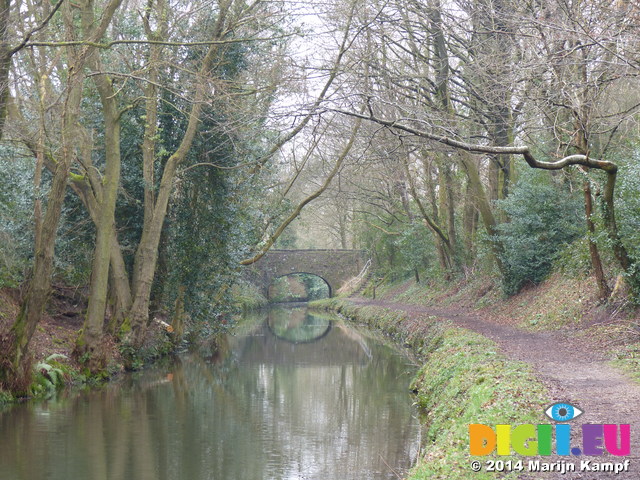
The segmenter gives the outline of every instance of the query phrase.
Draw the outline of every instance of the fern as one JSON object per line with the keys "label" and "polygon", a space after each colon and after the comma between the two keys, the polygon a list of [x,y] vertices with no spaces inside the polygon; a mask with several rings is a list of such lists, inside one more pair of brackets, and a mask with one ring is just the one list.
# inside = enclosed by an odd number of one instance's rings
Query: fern
{"label": "fern", "polygon": [[65,367],[58,361],[69,358],[62,354],[52,354],[43,361],[36,364],[35,367],[34,381],[31,387],[31,391],[32,395],[50,397],[59,389],[65,385]]}

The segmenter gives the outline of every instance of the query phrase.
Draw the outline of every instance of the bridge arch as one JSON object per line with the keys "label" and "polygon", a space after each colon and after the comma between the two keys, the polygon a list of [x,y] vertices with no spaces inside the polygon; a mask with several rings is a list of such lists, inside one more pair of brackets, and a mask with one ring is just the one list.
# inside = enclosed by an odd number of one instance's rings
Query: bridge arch
{"label": "bridge arch", "polygon": [[[327,297],[333,296],[332,292],[332,288],[329,282],[323,277],[315,273],[309,272],[295,272],[282,275],[281,276],[273,277],[270,283],[267,287],[268,297],[269,301],[273,299],[273,294],[272,289],[277,286],[279,280],[288,279],[291,277],[298,277],[296,280],[303,284],[307,295],[311,299],[322,298],[318,297],[314,298],[311,296],[312,292],[306,290],[308,286],[304,279],[299,277],[307,276],[313,277],[320,280],[323,286],[326,287],[327,293]],[[302,293],[293,291],[292,294]]]}
{"label": "bridge arch", "polygon": [[330,296],[334,295],[337,290],[348,280],[360,274],[367,260],[367,253],[362,250],[328,249],[306,249],[302,250],[270,250],[258,261],[250,267],[249,279],[259,287],[267,297],[269,286],[275,278],[298,273],[305,273],[321,277],[329,287]]}

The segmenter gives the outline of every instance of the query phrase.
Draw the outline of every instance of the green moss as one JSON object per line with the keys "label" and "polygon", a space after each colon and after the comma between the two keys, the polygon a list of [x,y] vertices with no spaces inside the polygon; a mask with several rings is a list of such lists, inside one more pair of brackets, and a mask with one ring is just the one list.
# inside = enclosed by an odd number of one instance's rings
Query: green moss
{"label": "green moss", "polygon": [[[473,473],[469,466],[473,459],[468,452],[468,425],[474,423],[489,425],[506,424],[534,424],[546,422],[541,407],[548,403],[545,388],[534,378],[526,365],[510,361],[496,351],[495,343],[477,334],[458,328],[448,328],[442,334],[442,340],[430,354],[427,361],[414,380],[412,388],[416,393],[416,403],[425,414],[424,419],[427,428],[425,456],[411,473],[408,479],[496,478],[495,474],[488,472]],[[482,462],[491,457],[482,457]]]}
{"label": "green moss", "polygon": [[70,172],[69,175],[71,179],[71,181],[78,183],[81,183],[85,181],[85,179],[84,175],[77,174],[72,172]]}
{"label": "green moss", "polygon": [[129,318],[125,318],[121,325],[119,329],[118,335],[120,339],[123,339],[127,334],[131,332],[131,322]]}

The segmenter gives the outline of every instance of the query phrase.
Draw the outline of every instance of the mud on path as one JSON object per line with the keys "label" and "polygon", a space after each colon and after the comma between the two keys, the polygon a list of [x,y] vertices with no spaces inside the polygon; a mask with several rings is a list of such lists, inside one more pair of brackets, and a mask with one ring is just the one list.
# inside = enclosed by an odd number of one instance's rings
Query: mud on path
{"label": "mud on path", "polygon": [[[574,339],[571,331],[537,332],[528,332],[509,325],[500,324],[487,317],[467,311],[454,308],[438,308],[359,298],[350,298],[351,302],[358,305],[371,305],[404,312],[412,318],[434,316],[448,320],[454,325],[471,330],[495,341],[507,357],[529,364],[538,378],[548,387],[550,393],[549,404],[564,401],[574,404],[584,411],[578,424],[588,423],[631,424],[631,455],[627,457],[583,457],[587,460],[613,462],[630,459],[630,471],[617,474],[598,472],[567,473],[543,478],[582,479],[596,480],[602,478],[640,479],[640,385],[609,364],[603,353],[581,341]],[[549,461],[565,460],[579,463],[580,457],[550,457]],[[521,478],[540,478],[544,477],[524,476]]]}

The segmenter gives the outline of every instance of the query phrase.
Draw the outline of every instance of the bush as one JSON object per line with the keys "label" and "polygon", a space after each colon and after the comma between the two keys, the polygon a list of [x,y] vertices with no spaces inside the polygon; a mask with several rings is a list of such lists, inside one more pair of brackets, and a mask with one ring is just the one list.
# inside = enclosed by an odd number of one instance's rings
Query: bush
{"label": "bush", "polygon": [[535,170],[526,170],[522,175],[507,199],[497,202],[497,206],[509,220],[503,224],[499,225],[497,238],[503,247],[502,259],[505,269],[502,280],[504,293],[511,296],[528,284],[538,284],[546,278],[559,252],[577,237],[585,233],[584,211],[580,196],[571,194],[560,186],[554,184],[552,178],[547,172]]}
{"label": "bush", "polygon": [[[30,156],[30,152],[3,145],[0,148],[0,287],[16,287],[24,281],[26,273],[31,266],[34,246],[34,215],[35,193],[33,184],[35,159]],[[78,285],[86,284],[89,279],[94,240],[94,230],[93,225],[79,199],[68,191],[65,201],[56,239],[55,274],[68,283]],[[42,210],[44,215],[51,175],[45,169],[39,194],[42,202]]]}
{"label": "bush", "polygon": [[631,254],[637,257],[640,255],[640,163],[637,160],[621,166],[617,186],[616,210],[618,218],[620,233],[626,246]]}
{"label": "bush", "polygon": [[638,158],[640,153],[636,153],[632,160],[621,165],[616,193],[616,208],[621,238],[631,257],[633,264],[627,275],[627,281],[631,289],[634,301],[640,304],[640,184],[640,162]]}

